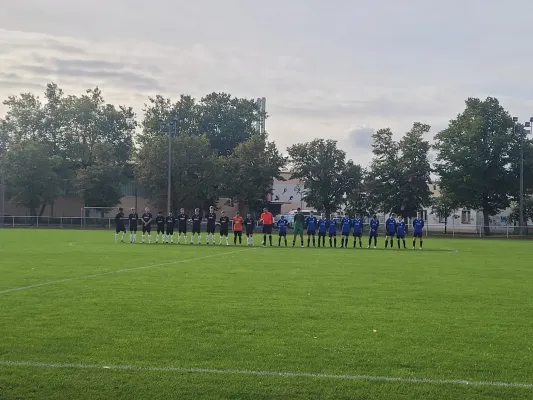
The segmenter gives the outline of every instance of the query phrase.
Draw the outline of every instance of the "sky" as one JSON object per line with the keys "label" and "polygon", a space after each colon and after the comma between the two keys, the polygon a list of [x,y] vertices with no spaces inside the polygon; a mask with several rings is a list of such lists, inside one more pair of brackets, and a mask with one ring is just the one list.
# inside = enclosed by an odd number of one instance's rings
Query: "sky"
{"label": "sky", "polygon": [[[86,2],[70,0],[0,0],[0,98],[28,91],[43,93],[46,83],[54,81],[68,93],[76,94],[98,85],[109,103],[132,105],[141,118],[146,98],[159,94],[176,99],[181,93],[200,97],[215,90],[249,98],[266,97],[267,131],[281,150],[295,143],[321,138],[338,140],[340,147],[358,163],[367,164],[371,159],[371,135],[377,129],[390,127],[398,139],[417,121],[430,124],[433,129],[428,139],[441,129],[464,108],[464,100],[469,97],[497,96],[504,107],[523,122],[533,115],[533,2],[529,0],[451,0],[443,1],[413,0],[330,0],[270,0],[262,3],[243,0],[150,0],[93,0]],[[0,104],[0,116],[6,109]]]}

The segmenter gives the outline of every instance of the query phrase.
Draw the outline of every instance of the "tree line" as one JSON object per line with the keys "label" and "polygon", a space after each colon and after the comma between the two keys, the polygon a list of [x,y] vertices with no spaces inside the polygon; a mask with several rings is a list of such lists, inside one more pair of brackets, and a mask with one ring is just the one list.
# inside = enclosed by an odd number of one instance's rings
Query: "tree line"
{"label": "tree line", "polygon": [[[142,120],[138,120],[132,108],[106,103],[99,88],[90,89],[78,96],[65,94],[55,83],[47,84],[43,99],[33,93],[25,93],[5,99],[6,114],[0,121],[0,143],[2,147],[7,199],[29,210],[31,215],[42,215],[47,206],[51,206],[61,193],[61,183],[66,180],[74,183],[72,193],[80,196],[87,207],[114,207],[120,202],[122,182],[134,181],[144,187],[153,204],[160,209],[166,206],[169,132],[161,127],[161,121],[173,123],[171,140],[172,207],[193,208],[212,204],[221,197],[253,210],[262,206],[271,190],[273,178],[282,180],[281,171],[287,168],[304,183],[303,200],[312,207],[329,214],[344,206],[351,213],[366,215],[378,212],[393,212],[404,218],[413,217],[420,209],[428,207],[446,220],[460,207],[482,211],[487,227],[489,217],[517,202],[519,190],[520,146],[524,144],[525,168],[526,217],[533,217],[533,142],[525,134],[523,125],[514,123],[510,115],[494,97],[466,99],[464,110],[449,122],[448,127],[434,136],[433,145],[429,140],[430,126],[417,121],[398,141],[389,127],[373,133],[372,161],[367,168],[350,159],[334,140],[318,139],[290,146],[284,156],[266,134],[258,132],[256,126],[264,116],[254,100],[234,97],[226,93],[211,93],[198,100],[185,94],[175,101],[161,96],[148,99],[143,110]],[[438,175],[440,196],[433,197],[430,185],[432,173]]]}

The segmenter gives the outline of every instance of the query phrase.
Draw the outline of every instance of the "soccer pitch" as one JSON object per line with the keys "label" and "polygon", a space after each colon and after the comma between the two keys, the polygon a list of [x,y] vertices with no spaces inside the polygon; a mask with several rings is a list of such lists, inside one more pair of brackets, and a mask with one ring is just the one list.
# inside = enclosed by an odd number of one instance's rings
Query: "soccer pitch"
{"label": "soccer pitch", "polygon": [[85,231],[0,229],[0,399],[423,399],[533,399],[533,266],[530,241],[425,238],[425,250],[384,250],[382,237],[376,249],[251,248],[243,246],[115,244],[112,231]]}

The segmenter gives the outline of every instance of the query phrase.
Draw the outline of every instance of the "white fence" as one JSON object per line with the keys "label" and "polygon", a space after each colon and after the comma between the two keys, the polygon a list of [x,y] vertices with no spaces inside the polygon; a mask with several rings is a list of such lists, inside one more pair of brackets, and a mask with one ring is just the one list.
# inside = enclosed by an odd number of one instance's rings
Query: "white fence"
{"label": "white fence", "polygon": [[[0,223],[0,227],[9,228],[48,228],[85,229],[114,229],[114,218],[82,217],[53,217],[43,216],[39,217],[19,216],[5,216]],[[533,226],[522,227],[507,225],[489,226],[487,235],[483,226],[477,225],[449,225],[446,227],[442,224],[426,224],[424,228],[424,236],[431,236],[454,237],[505,237],[509,238],[514,237],[529,237],[533,238]],[[382,223],[380,227],[380,235],[384,235],[384,227]],[[413,228],[409,225],[407,235],[411,236]],[[365,224],[364,234],[368,234],[368,226]]]}

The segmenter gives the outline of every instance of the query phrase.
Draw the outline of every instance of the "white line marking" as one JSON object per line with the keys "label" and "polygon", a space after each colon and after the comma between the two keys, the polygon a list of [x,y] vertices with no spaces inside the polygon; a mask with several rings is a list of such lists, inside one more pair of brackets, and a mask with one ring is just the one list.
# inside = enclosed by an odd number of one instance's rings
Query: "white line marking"
{"label": "white line marking", "polygon": [[243,249],[223,253],[213,254],[205,256],[173,261],[145,266],[121,269],[117,270],[93,274],[45,282],[21,287],[17,287],[3,290],[0,290],[0,294],[8,293],[50,285],[58,283],[62,283],[80,279],[86,279],[108,275],[126,272],[146,269],[165,266],[199,260],[232,254],[233,253],[242,252],[250,249]]}
{"label": "white line marking", "polygon": [[65,363],[67,364],[56,363],[28,362],[22,361],[0,361],[0,366],[13,366],[43,368],[65,368],[88,369],[125,370],[135,371],[162,372],[198,373],[215,374],[231,374],[265,376],[294,377],[319,378],[345,380],[376,381],[411,383],[446,384],[480,386],[505,387],[533,389],[533,383],[520,383],[489,381],[470,381],[458,379],[434,379],[420,378],[362,375],[349,375],[297,372],[260,371],[252,370],[213,369],[193,368],[169,367],[134,366],[124,365],[102,365]]}

